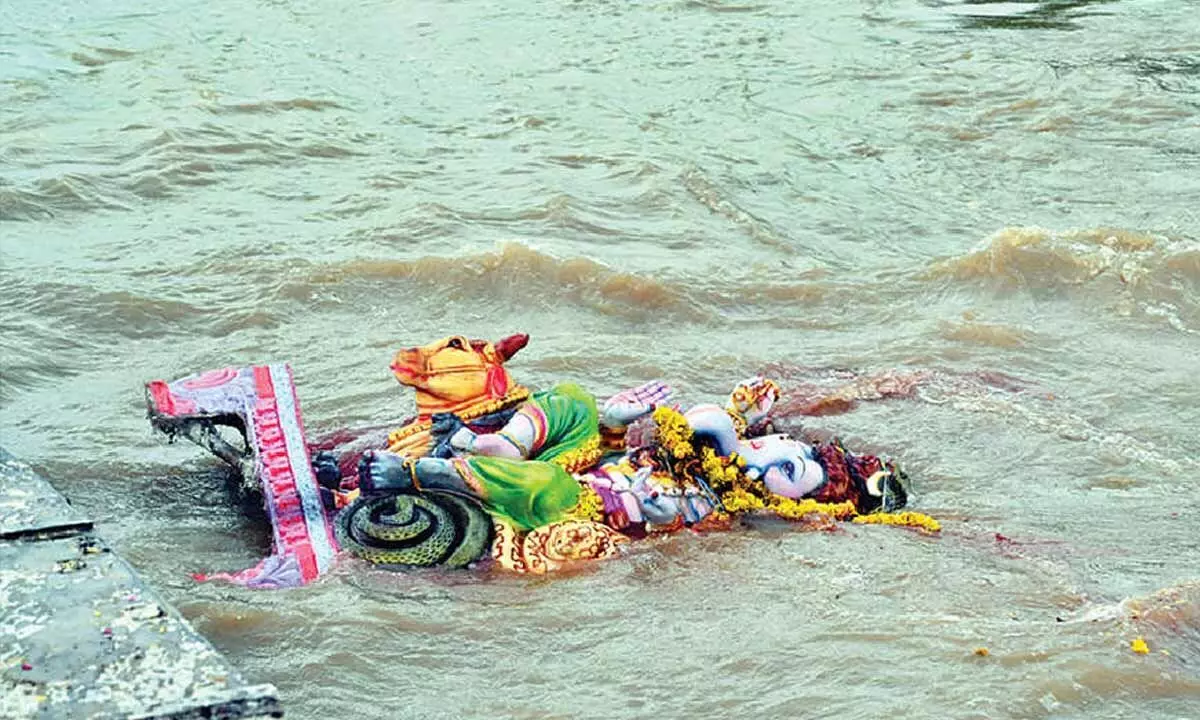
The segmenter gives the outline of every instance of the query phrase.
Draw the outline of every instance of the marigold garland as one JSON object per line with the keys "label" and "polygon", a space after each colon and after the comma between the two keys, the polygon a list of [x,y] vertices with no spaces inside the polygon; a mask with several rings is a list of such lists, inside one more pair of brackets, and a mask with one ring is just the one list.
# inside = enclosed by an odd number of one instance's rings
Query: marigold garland
{"label": "marigold garland", "polygon": [[767,506],[762,499],[751,493],[743,489],[737,488],[724,493],[721,497],[722,504],[727,512],[734,513],[762,510]]}
{"label": "marigold garland", "polygon": [[844,520],[856,516],[857,512],[853,503],[849,501],[838,503],[822,503],[812,499],[795,500],[779,496],[772,496],[766,507],[781,517],[791,520],[798,520],[807,515],[817,513],[839,520]]}
{"label": "marigold garland", "polygon": [[580,472],[594,465],[603,454],[600,442],[600,436],[596,435],[590,438],[578,447],[553,458],[551,461],[571,473]]}
{"label": "marigold garland", "polygon": [[745,460],[735,453],[731,454],[728,458],[718,456],[712,448],[705,447],[701,449],[701,469],[706,480],[713,490],[719,492],[727,488],[739,487],[749,491],[745,486],[745,479],[741,469],[745,467]]}
{"label": "marigold garland", "polygon": [[657,444],[669,452],[674,459],[679,460],[686,458],[694,454],[694,449],[691,443],[693,436],[693,431],[682,414],[672,408],[663,406],[655,409],[653,417],[657,430]]}
{"label": "marigold garland", "polygon": [[580,483],[580,491],[578,500],[575,506],[567,512],[566,519],[585,521],[591,521],[602,522],[604,518],[604,503],[599,494],[587,483]]}
{"label": "marigold garland", "polygon": [[935,519],[922,513],[910,511],[895,513],[878,512],[871,514],[854,516],[853,522],[859,524],[871,524],[901,526],[915,527],[931,533],[939,532],[941,528],[940,523]]}

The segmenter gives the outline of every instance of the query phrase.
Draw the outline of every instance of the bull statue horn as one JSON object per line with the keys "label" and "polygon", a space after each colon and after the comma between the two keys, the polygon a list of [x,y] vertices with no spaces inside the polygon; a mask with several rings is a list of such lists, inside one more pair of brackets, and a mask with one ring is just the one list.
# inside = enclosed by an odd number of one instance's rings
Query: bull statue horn
{"label": "bull statue horn", "polygon": [[496,350],[500,357],[501,363],[506,362],[519,351],[526,346],[529,340],[529,335],[524,333],[513,334],[502,339],[495,344]]}

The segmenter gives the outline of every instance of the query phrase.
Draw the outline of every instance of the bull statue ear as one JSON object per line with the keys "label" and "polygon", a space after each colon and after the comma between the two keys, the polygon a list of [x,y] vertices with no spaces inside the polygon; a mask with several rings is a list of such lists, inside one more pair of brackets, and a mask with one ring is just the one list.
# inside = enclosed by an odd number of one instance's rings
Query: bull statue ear
{"label": "bull statue ear", "polygon": [[495,346],[490,341],[472,340],[472,347],[489,365],[499,365],[504,362]]}
{"label": "bull statue ear", "polygon": [[762,471],[758,468],[752,467],[747,469],[745,474],[748,479],[754,481],[758,480],[762,476]]}
{"label": "bull statue ear", "polygon": [[487,374],[487,391],[490,397],[497,399],[502,398],[507,394],[509,387],[509,376],[500,364],[493,364],[488,367]]}
{"label": "bull statue ear", "polygon": [[501,363],[508,361],[515,354],[527,345],[529,338],[529,334],[519,333],[504,338],[495,344],[495,347]]}

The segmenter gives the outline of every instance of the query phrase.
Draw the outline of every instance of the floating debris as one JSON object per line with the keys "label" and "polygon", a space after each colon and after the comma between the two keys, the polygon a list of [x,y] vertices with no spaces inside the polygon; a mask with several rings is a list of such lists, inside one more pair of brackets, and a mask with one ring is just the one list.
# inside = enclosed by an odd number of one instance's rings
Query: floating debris
{"label": "floating debris", "polygon": [[74,572],[85,568],[88,566],[86,561],[76,558],[67,558],[69,559],[60,560],[55,563],[56,572],[61,573],[65,573]]}

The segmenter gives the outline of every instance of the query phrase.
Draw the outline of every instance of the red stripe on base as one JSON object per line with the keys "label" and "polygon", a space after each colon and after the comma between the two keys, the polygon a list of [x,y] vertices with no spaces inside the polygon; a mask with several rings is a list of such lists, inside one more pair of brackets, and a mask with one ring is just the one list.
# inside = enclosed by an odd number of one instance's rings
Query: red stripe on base
{"label": "red stripe on base", "polygon": [[284,433],[277,413],[278,405],[275,398],[276,389],[268,366],[255,366],[253,370],[257,400],[254,413],[255,434],[259,444],[259,456],[268,477],[264,487],[273,505],[280,547],[276,548],[278,554],[291,555],[297,559],[303,581],[307,583],[318,576],[319,570],[303,512]]}
{"label": "red stripe on base", "polygon": [[265,399],[270,399],[273,405],[274,387],[271,380],[269,367],[265,366],[255,366],[253,370],[257,394],[260,400]]}

